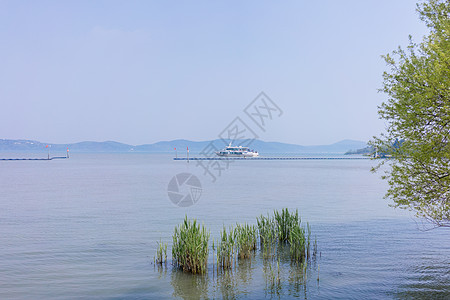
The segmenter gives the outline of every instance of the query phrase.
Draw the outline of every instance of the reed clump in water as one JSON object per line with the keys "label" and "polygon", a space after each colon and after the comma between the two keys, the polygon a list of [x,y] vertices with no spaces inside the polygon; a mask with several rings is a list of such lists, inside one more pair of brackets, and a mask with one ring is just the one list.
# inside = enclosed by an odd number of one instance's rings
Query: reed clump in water
{"label": "reed clump in water", "polygon": [[260,246],[264,256],[267,257],[271,256],[271,254],[275,252],[275,248],[277,240],[277,227],[273,217],[265,216],[261,215],[257,220],[257,224],[260,238]]}
{"label": "reed clump in water", "polygon": [[201,273],[205,273],[207,269],[207,263],[209,252],[208,244],[210,236],[210,232],[205,229],[204,225],[200,226],[195,219],[189,221],[186,215],[184,222],[177,227],[175,227],[173,238],[172,256],[174,265],[177,266],[186,272],[190,272],[194,274]]}
{"label": "reed clump in water", "polygon": [[225,227],[224,227],[221,233],[221,236],[217,243],[217,267],[224,270],[233,268],[233,263],[234,259],[235,249],[234,250],[235,243],[233,231],[234,231],[231,226],[228,233]]}
{"label": "reed clump in water", "polygon": [[157,264],[162,265],[163,263],[167,263],[167,243],[164,243],[160,241],[161,242],[158,242],[157,252],[156,256],[155,261]]}
{"label": "reed clump in water", "polygon": [[[286,208],[279,211],[274,211],[273,215],[261,216],[257,218],[257,225],[239,224],[228,229],[224,227],[220,234],[220,238],[212,242],[213,259],[216,263],[217,271],[222,270],[226,272],[236,266],[236,259],[250,259],[258,247],[258,236],[260,241],[259,245],[265,259],[283,258],[285,251],[289,246],[289,255],[292,262],[298,265],[302,265],[317,255],[317,238],[313,243],[313,248],[311,254],[311,228],[309,224],[302,226],[298,211],[291,212]],[[188,220],[186,215],[184,222],[174,229],[172,255],[174,265],[185,271],[196,274],[206,272],[209,252],[209,242],[210,234],[203,225],[199,225],[196,220]],[[161,264],[167,261],[167,244],[158,243],[156,263]]]}
{"label": "reed clump in water", "polygon": [[279,211],[275,210],[273,216],[265,216],[261,215],[257,220],[258,228],[260,236],[260,242],[266,258],[271,257],[271,254],[275,255],[276,247],[284,244],[288,244],[290,248],[290,254],[291,260],[298,263],[311,257],[310,251],[311,239],[311,228],[308,223],[305,230],[301,223],[301,219],[298,214],[298,210],[291,212],[286,208]]}
{"label": "reed clump in water", "polygon": [[237,224],[235,228],[231,227],[228,230],[224,227],[216,244],[213,245],[213,251],[216,247],[217,253],[217,268],[224,270],[233,269],[233,263],[236,264],[236,258],[243,259],[250,258],[252,254],[257,248],[257,239],[258,235],[256,226],[245,224]]}
{"label": "reed clump in water", "polygon": [[305,258],[306,253],[305,252],[306,241],[305,238],[305,232],[304,228],[301,227],[299,223],[292,228],[292,229],[289,236],[290,254],[291,260],[295,262],[302,262]]}
{"label": "reed clump in water", "polygon": [[295,213],[290,213],[288,209],[286,208],[281,210],[281,213],[277,211],[274,211],[274,218],[276,223],[278,236],[278,240],[282,243],[289,242],[291,233],[294,228],[301,224],[301,220],[298,215],[298,210],[295,211]]}
{"label": "reed clump in water", "polygon": [[234,231],[234,235],[238,257],[241,259],[250,258],[252,254],[257,248],[257,230],[256,226],[252,225],[244,224],[237,224]]}

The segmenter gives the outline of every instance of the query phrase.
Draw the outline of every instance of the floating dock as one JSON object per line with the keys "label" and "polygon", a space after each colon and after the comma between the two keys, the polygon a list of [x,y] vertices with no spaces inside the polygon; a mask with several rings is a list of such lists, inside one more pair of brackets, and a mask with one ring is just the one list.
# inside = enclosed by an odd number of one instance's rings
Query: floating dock
{"label": "floating dock", "polygon": [[66,159],[69,157],[50,157],[48,158],[0,158],[0,161],[47,161],[57,159]]}
{"label": "floating dock", "polygon": [[368,160],[373,159],[370,157],[245,157],[247,158],[241,157],[194,157],[190,158],[184,157],[177,157],[172,160],[190,161],[188,160]]}

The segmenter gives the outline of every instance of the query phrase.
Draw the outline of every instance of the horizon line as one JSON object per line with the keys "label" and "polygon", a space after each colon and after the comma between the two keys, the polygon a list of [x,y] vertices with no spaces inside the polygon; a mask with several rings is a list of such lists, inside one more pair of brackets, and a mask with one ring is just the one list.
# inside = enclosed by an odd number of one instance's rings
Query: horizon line
{"label": "horizon line", "polygon": [[[56,145],[67,145],[83,143],[109,143],[111,142],[134,147],[146,145],[153,145],[159,143],[167,143],[179,141],[185,141],[195,143],[209,142],[212,141],[221,140],[220,138],[205,140],[201,140],[199,141],[180,138],[171,140],[161,140],[156,142],[150,143],[138,144],[134,145],[113,140],[105,140],[101,141],[85,140],[76,142],[66,143],[53,143],[43,142],[38,140],[28,139],[9,139],[1,138],[0,140],[19,141],[23,141],[36,142],[41,144]],[[267,141],[260,139],[254,139],[254,141],[260,141],[266,143],[276,143],[293,145],[300,146],[312,147],[317,146],[328,146],[347,141],[352,142],[359,142],[368,144],[368,141],[357,140],[353,139],[343,139],[336,142],[331,143],[327,144],[312,144],[308,145],[302,144],[298,144],[290,142],[271,141]],[[241,141],[247,139],[237,139],[234,141]],[[231,139],[225,139],[228,140],[233,140]]]}

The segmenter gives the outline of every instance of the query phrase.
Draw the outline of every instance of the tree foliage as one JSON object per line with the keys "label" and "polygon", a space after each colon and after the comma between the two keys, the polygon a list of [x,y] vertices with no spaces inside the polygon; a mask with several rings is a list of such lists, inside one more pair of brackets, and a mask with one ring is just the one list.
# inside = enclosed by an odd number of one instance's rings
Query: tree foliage
{"label": "tree foliage", "polygon": [[430,0],[417,6],[420,18],[426,24],[430,31],[419,44],[414,43],[410,36],[410,44],[406,50],[400,48],[384,58],[389,68],[383,75],[384,81],[382,91],[388,95],[388,100],[379,107],[380,118],[385,120],[387,126],[386,133],[374,138],[371,144],[377,148],[392,154],[392,159],[383,178],[388,179],[389,187],[386,197],[392,198],[394,202],[393,206],[414,211],[417,216],[425,218],[437,226],[450,226],[450,63],[450,0]]}

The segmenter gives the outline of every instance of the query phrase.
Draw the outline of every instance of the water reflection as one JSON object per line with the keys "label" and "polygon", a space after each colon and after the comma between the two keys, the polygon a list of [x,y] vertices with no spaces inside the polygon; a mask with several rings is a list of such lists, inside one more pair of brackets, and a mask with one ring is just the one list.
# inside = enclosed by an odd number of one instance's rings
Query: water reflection
{"label": "water reflection", "polygon": [[217,279],[215,283],[215,288],[214,290],[216,295],[220,294],[223,299],[234,299],[240,294],[239,283],[235,275],[231,270],[229,272],[228,270],[223,272],[216,277]]}
{"label": "water reflection", "polygon": [[[228,299],[236,299],[239,295],[247,293],[252,283],[253,277],[253,267],[256,262],[254,258],[253,259],[237,260],[234,269],[223,271],[219,271],[213,266],[209,267],[208,274],[200,275],[195,275],[181,271],[177,268],[170,268],[171,278],[171,284],[173,288],[173,292],[172,296],[175,298],[190,299],[197,299],[214,298],[218,297]],[[159,267],[158,270],[160,278],[165,277],[169,268]]]}
{"label": "water reflection", "polygon": [[166,278],[167,272],[167,264],[163,265],[158,264],[154,264],[155,268],[157,268],[158,272],[159,276],[158,274],[158,279]]}
{"label": "water reflection", "polygon": [[175,298],[188,299],[198,299],[215,298],[234,299],[249,295],[260,298],[266,297],[270,298],[275,297],[275,298],[288,296],[306,299],[316,295],[319,282],[318,277],[316,256],[300,264],[292,263],[284,249],[280,249],[278,253],[285,253],[282,255],[274,256],[268,259],[262,259],[262,254],[250,259],[238,259],[231,269],[224,271],[217,271],[216,266],[210,265],[207,274],[201,275],[195,275],[184,272],[176,268],[157,268],[163,278],[168,271],[171,275],[171,284],[173,288],[172,296]]}
{"label": "water reflection", "polygon": [[171,273],[171,284],[173,288],[173,292],[172,296],[175,298],[190,299],[203,299],[208,298],[208,279],[209,279],[207,275],[195,275],[181,271],[177,269],[173,269]]}
{"label": "water reflection", "polygon": [[255,265],[256,261],[254,257],[250,258],[252,259],[246,259],[238,260],[237,274],[236,275],[239,279],[239,281],[245,285],[250,285],[252,281],[253,278],[252,273],[252,264]]}
{"label": "water reflection", "polygon": [[269,293],[271,295],[275,295],[280,296],[281,292],[282,285],[281,278],[280,261],[278,260],[269,259],[263,261],[263,270],[265,278],[265,289],[266,297]]}
{"label": "water reflection", "polygon": [[253,275],[252,276],[253,269],[252,265],[256,263],[255,258],[249,259],[237,259],[234,269],[216,272],[214,274],[216,279],[214,283],[213,289],[215,296],[220,296],[226,299],[233,299],[240,295],[248,292],[250,286],[252,285]]}

